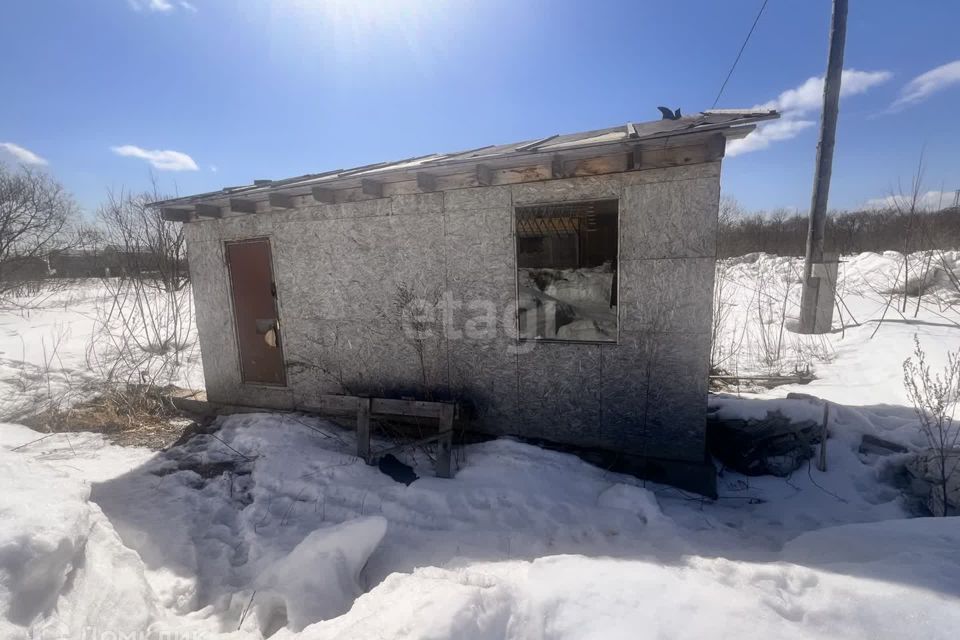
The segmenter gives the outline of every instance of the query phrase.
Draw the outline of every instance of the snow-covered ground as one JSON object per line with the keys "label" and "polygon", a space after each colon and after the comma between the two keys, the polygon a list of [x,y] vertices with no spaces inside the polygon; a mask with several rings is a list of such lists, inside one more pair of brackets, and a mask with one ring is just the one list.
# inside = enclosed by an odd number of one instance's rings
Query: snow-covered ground
{"label": "snow-covered ground", "polygon": [[809,370],[816,378],[809,386],[775,390],[768,395],[779,398],[787,391],[804,391],[839,403],[857,405],[909,405],[903,387],[902,362],[913,353],[913,335],[917,336],[935,368],[944,365],[946,352],[960,348],[960,274],[960,250],[910,255],[908,291],[924,293],[907,297],[907,309],[903,312],[904,262],[901,253],[867,253],[842,257],[838,277],[838,299],[831,334],[809,336],[789,332],[799,314],[800,284],[803,259],[757,254],[725,260],[718,267],[717,279],[714,364],[738,376],[788,375]]}
{"label": "snow-covered ground", "polygon": [[[220,419],[219,429],[164,452],[115,446],[92,434],[39,434],[18,425],[0,425],[0,636],[4,638],[600,638],[762,638],[954,638],[960,619],[960,519],[915,518],[894,477],[898,458],[858,454],[861,434],[876,434],[916,449],[923,444],[902,388],[901,362],[911,353],[915,332],[935,365],[960,344],[955,295],[945,282],[931,283],[916,317],[890,309],[876,336],[871,336],[884,309],[893,256],[848,257],[843,269],[844,312],[860,323],[829,335],[812,358],[806,341],[786,332],[782,371],[792,370],[791,359],[807,360],[818,379],[811,384],[714,399],[716,410],[732,416],[764,415],[770,407],[819,420],[819,405],[781,399],[793,389],[833,400],[825,473],[807,465],[788,478],[747,477],[725,470],[718,479],[721,499],[713,501],[596,468],[572,456],[504,439],[466,447],[454,480],[435,479],[423,455],[411,460],[421,478],[407,487],[354,458],[353,434],[328,422],[306,416],[249,414]],[[762,315],[777,297],[750,298],[769,274],[786,284],[795,261],[761,256],[727,266],[725,277],[735,284],[732,337],[771,328]],[[776,362],[743,354],[736,370],[769,373]],[[15,331],[22,321],[6,318],[3,330]]]}
{"label": "snow-covered ground", "polygon": [[[109,289],[100,279],[86,279],[70,283],[57,289],[13,300],[0,309],[0,419],[20,418],[29,411],[55,403],[72,403],[84,398],[95,392],[102,378],[103,368],[97,357],[105,357],[98,348],[113,300],[111,293],[118,285],[114,282]],[[199,348],[192,342],[183,355],[184,365],[170,382],[189,388],[203,388],[203,379]]]}

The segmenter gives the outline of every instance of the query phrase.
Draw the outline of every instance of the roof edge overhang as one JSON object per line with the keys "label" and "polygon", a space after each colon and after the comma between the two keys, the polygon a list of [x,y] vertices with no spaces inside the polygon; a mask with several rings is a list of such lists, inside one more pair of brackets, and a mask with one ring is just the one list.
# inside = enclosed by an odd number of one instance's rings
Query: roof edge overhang
{"label": "roof edge overhang", "polygon": [[[717,159],[722,157],[726,140],[743,138],[755,129],[758,123],[781,117],[776,111],[738,111],[724,110],[705,112],[691,118],[719,116],[728,120],[682,128],[638,134],[658,123],[639,125],[628,123],[622,127],[586,132],[569,136],[554,136],[503,147],[484,147],[454,154],[432,154],[390,163],[377,163],[346,170],[337,170],[279,180],[256,180],[254,184],[153,202],[148,207],[164,209],[165,219],[186,222],[202,217],[223,217],[223,209],[237,213],[259,213],[258,202],[268,208],[293,208],[292,197],[311,196],[318,202],[336,203],[335,191],[360,188],[366,199],[383,197],[382,185],[416,180],[419,193],[474,186],[489,186],[499,184],[490,177],[494,172],[546,164],[554,167],[553,176],[532,176],[532,180],[572,177],[563,173],[562,163],[621,154],[628,159],[621,170],[601,171],[597,173],[611,173],[658,167],[654,164],[640,162],[645,153],[703,145],[719,140],[724,142],[715,153]],[[436,180],[468,172],[478,175],[476,183],[444,188]],[[614,135],[620,131],[619,139],[591,141],[592,138]],[[556,172],[558,161],[562,168]]]}

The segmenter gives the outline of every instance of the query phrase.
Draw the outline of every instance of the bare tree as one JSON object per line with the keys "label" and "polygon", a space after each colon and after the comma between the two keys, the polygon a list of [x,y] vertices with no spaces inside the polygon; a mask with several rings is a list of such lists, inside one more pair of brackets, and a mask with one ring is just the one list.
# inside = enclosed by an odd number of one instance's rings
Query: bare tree
{"label": "bare tree", "polygon": [[102,242],[106,244],[105,251],[113,254],[113,267],[119,271],[116,275],[143,280],[147,284],[160,287],[168,291],[179,291],[187,285],[189,280],[186,257],[186,248],[182,225],[172,224],[163,220],[159,210],[150,208],[149,204],[163,198],[155,189],[151,192],[136,193],[108,192],[107,199],[98,212],[98,220],[101,224]]}
{"label": "bare tree", "polygon": [[[903,256],[904,285],[900,312],[904,314],[907,310],[908,298],[911,291],[910,282],[910,257],[914,235],[920,231],[919,226],[922,222],[921,216],[922,204],[922,193],[924,174],[924,152],[921,150],[916,171],[911,179],[909,190],[905,193],[902,186],[898,186],[898,193],[893,194],[890,199],[893,204],[893,209],[899,217],[905,221],[901,252]],[[922,282],[918,287],[922,292]]]}
{"label": "bare tree", "polygon": [[932,373],[918,338],[914,336],[915,347],[913,357],[908,358],[903,364],[904,384],[908,396],[912,402],[922,431],[930,448],[933,465],[932,475],[936,484],[931,505],[934,515],[947,516],[950,497],[947,487],[960,466],[960,422],[955,416],[960,400],[960,352],[948,352],[947,363],[942,372]]}
{"label": "bare tree", "polygon": [[78,218],[78,208],[70,195],[59,182],[47,174],[25,167],[13,172],[0,163],[0,301],[4,301],[27,282],[46,277],[46,259],[50,252],[65,248],[71,244],[75,222]]}

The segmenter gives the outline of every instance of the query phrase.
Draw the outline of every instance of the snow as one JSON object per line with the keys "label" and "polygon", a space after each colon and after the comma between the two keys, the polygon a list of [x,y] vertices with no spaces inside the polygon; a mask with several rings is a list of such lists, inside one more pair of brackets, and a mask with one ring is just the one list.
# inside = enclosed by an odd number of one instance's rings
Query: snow
{"label": "snow", "polygon": [[[830,334],[811,336],[788,332],[798,316],[802,259],[757,253],[720,262],[717,276],[720,287],[716,299],[721,300],[714,360],[723,368],[740,376],[782,374],[810,369],[817,379],[808,385],[775,389],[766,396],[781,396],[790,391],[808,393],[843,404],[878,407],[885,405],[910,406],[903,387],[902,363],[913,351],[913,335],[917,335],[934,369],[945,364],[947,350],[960,350],[960,290],[951,282],[949,272],[960,278],[960,250],[910,255],[909,274],[926,274],[927,287],[918,307],[917,297],[909,297],[906,311],[899,310],[900,297],[891,305],[889,292],[903,291],[903,256],[894,252],[861,254],[842,257],[838,279],[838,310],[834,315],[834,330]],[[786,301],[786,325],[781,328],[779,321]]]}
{"label": "snow", "polygon": [[[90,348],[99,329],[105,325],[105,310],[110,308],[109,288],[97,278],[77,281],[61,288],[26,297],[12,299],[0,312],[0,419],[19,418],[38,406],[70,404],[83,399],[95,392],[100,384],[96,355]],[[202,364],[199,351],[194,342],[184,353],[184,365],[170,383],[193,389],[203,388]]]}
{"label": "snow", "polygon": [[360,573],[374,550],[379,546],[387,531],[387,520],[380,515],[351,520],[331,527],[310,532],[291,552],[268,567],[256,578],[257,592],[271,594],[281,601],[291,629],[297,631],[315,621],[333,618],[349,611],[353,602],[363,591],[359,583]]}
{"label": "snow", "polygon": [[518,268],[518,279],[520,294],[520,312],[524,319],[522,323],[526,328],[523,338],[599,341],[615,341],[617,326],[617,307],[611,304],[611,295],[614,276],[612,264],[607,263],[601,266],[569,269],[531,268]]}
{"label": "snow", "polygon": [[[152,628],[207,637],[260,638],[627,638],[641,628],[649,637],[694,638],[713,631],[759,638],[778,631],[788,637],[912,637],[947,638],[960,610],[949,603],[960,595],[960,527],[955,519],[907,519],[898,491],[879,482],[876,467],[859,460],[853,442],[831,440],[828,474],[816,474],[817,488],[804,474],[793,479],[722,477],[723,500],[702,502],[678,491],[598,469],[575,457],[504,439],[468,447],[465,464],[453,480],[431,478],[427,459],[411,460],[423,477],[407,488],[350,456],[351,434],[321,419],[248,413],[223,419],[216,438],[201,435],[182,447],[149,457],[134,449],[116,475],[95,467],[105,451],[104,466],[113,467],[127,450],[93,437],[68,444],[58,435],[11,452],[5,449],[40,436],[22,427],[4,428],[3,472],[19,481],[4,497],[4,550],[15,531],[30,532],[13,557],[41,557],[42,597],[33,597],[34,619],[53,629],[108,631]],[[24,619],[4,613],[5,637],[28,637]],[[228,461],[233,471],[214,476],[204,469]],[[50,499],[51,489],[60,502],[42,510],[26,508]],[[63,587],[72,566],[84,566],[84,573]],[[69,541],[70,554],[57,554],[60,539]],[[20,511],[8,517],[11,495]],[[13,593],[32,593],[15,582]]]}
{"label": "snow", "polygon": [[[785,333],[779,359],[771,359],[759,342],[780,333],[774,312],[788,292],[788,316],[795,301],[794,260],[758,255],[726,264],[732,312],[723,340],[748,342],[732,370],[762,373],[809,363],[817,377],[813,383],[711,398],[711,408],[726,417],[762,417],[774,409],[796,420],[822,420],[820,403],[783,397],[791,390],[831,400],[826,473],[807,465],[788,478],[746,477],[720,468],[716,502],[596,467],[576,457],[504,438],[464,447],[455,479],[437,479],[423,453],[403,455],[421,478],[406,487],[357,459],[352,432],[323,419],[293,414],[242,414],[218,419],[213,431],[161,452],[113,445],[94,433],[41,434],[18,425],[0,423],[0,638],[156,637],[291,640],[305,638],[704,638],[953,638],[960,621],[960,519],[919,518],[897,481],[906,453],[886,456],[859,454],[860,438],[869,433],[917,450],[925,445],[902,389],[901,365],[917,332],[934,366],[960,344],[952,291],[942,274],[930,276],[918,315],[887,310],[887,319],[872,338],[898,270],[895,256],[866,254],[847,258],[843,266],[844,327],[821,339]],[[19,394],[9,377],[44,359],[35,342],[60,321],[71,336],[59,349],[66,373],[84,376],[82,346],[97,293],[80,287],[69,310],[51,305],[37,313],[0,316],[4,350],[21,342],[10,335],[21,331],[33,352],[3,356],[5,391]]]}

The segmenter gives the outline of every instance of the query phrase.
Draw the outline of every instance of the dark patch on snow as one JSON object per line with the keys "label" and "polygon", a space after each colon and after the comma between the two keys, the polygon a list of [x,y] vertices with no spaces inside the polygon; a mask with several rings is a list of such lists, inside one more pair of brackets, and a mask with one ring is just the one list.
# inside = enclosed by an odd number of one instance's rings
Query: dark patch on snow
{"label": "dark patch on snow", "polygon": [[402,462],[390,453],[379,459],[378,467],[381,472],[387,475],[397,482],[403,483],[408,486],[418,479],[418,477],[412,467]]}

